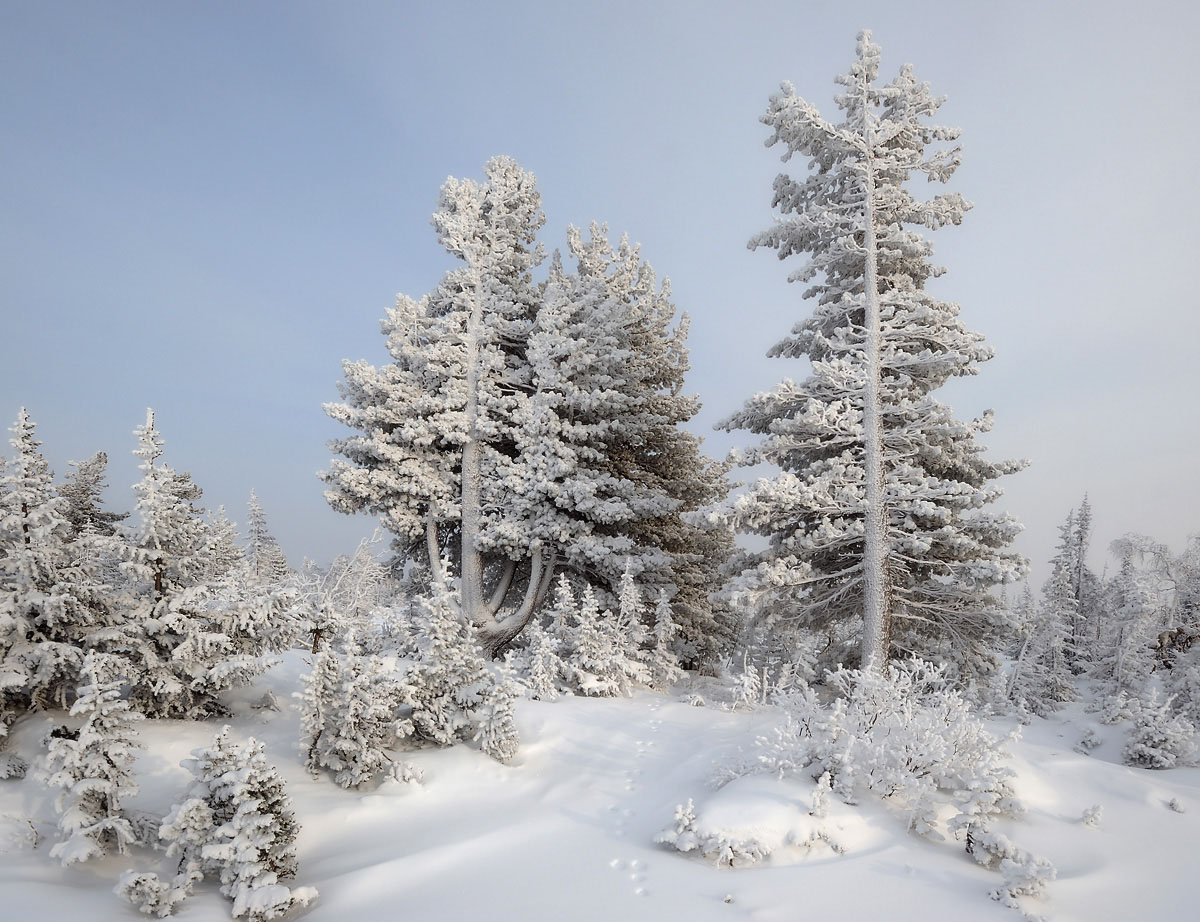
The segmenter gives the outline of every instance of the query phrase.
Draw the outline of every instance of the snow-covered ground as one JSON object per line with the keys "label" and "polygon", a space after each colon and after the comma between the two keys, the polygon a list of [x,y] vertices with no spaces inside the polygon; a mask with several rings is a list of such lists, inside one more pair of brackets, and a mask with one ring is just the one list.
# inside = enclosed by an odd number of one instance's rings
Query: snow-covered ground
{"label": "snow-covered ground", "polygon": [[[261,739],[286,780],[301,827],[297,884],[318,887],[319,901],[299,914],[316,922],[418,920],[727,920],[865,919],[906,920],[1016,920],[1020,916],[986,897],[999,876],[975,864],[959,842],[920,840],[876,798],[848,806],[832,799],[823,826],[842,854],[825,845],[781,847],[758,867],[726,869],[655,844],[655,837],[672,823],[676,805],[691,799],[705,819],[767,841],[804,841],[814,822],[809,813],[813,785],[754,775],[715,789],[712,776],[780,719],[772,709],[733,713],[643,692],[629,699],[566,699],[518,704],[522,749],[511,765],[500,765],[467,746],[407,754],[424,773],[423,784],[388,782],[369,792],[352,792],[304,773],[297,751],[298,716],[289,694],[299,686],[302,658],[294,654],[237,697],[233,735]],[[1044,900],[1023,899],[1024,909],[1052,920],[1192,920],[1200,903],[1200,768],[1155,772],[1119,765],[1125,727],[1103,725],[1075,704],[1049,721],[1035,720],[1009,748],[1028,815],[999,827],[1019,846],[1051,859],[1059,871]],[[0,916],[7,919],[144,919],[110,892],[118,874],[127,868],[158,869],[162,854],[144,850],[65,870],[47,854],[56,835],[53,796],[34,770],[25,779],[0,782]],[[140,727],[145,749],[136,768],[142,791],[131,806],[163,815],[188,785],[180,760],[212,738],[217,725],[149,720]],[[206,882],[177,915],[181,920],[228,920],[231,904]],[[12,748],[32,756],[53,719],[42,715],[17,725]],[[1104,739],[1090,756],[1072,750],[1090,726]],[[259,710],[250,706],[268,687],[278,696],[282,711]],[[1102,806],[1098,826],[1082,821],[1086,809]]]}

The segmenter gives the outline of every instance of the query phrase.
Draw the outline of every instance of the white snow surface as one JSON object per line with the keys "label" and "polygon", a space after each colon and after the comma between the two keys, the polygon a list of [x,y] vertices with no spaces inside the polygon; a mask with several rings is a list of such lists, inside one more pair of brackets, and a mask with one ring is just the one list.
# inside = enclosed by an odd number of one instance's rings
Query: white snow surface
{"label": "white snow surface", "polygon": [[[423,784],[389,781],[369,791],[344,791],[327,776],[315,781],[304,772],[297,749],[298,713],[291,695],[305,666],[297,652],[235,696],[231,736],[259,738],[285,779],[301,829],[298,841],[299,876],[288,885],[316,887],[320,897],[289,917],[332,922],[390,922],[394,920],[548,920],[567,922],[843,919],[1016,921],[1020,915],[987,898],[1001,877],[975,864],[959,842],[920,839],[877,798],[846,805],[830,794],[825,818],[809,816],[814,783],[755,775],[715,788],[715,769],[752,751],[753,740],[781,718],[776,711],[728,712],[646,692],[619,699],[565,697],[553,702],[521,700],[516,713],[523,744],[511,765],[498,764],[467,745],[403,754],[424,772]],[[1049,858],[1059,870],[1044,899],[1022,898],[1022,909],[1050,920],[1192,920],[1200,903],[1200,768],[1148,771],[1118,764],[1128,725],[1104,726],[1077,703],[1048,721],[1036,719],[1010,747],[1017,791],[1029,814],[996,826],[1020,847]],[[34,770],[24,779],[0,782],[0,912],[6,919],[134,920],[143,917],[111,892],[124,869],[161,870],[162,854],[142,849],[65,869],[48,854],[56,835],[52,793]],[[193,749],[209,743],[220,724],[155,719],[139,726],[144,747],[135,770],[142,791],[128,806],[163,815],[187,787],[189,776],[179,764]],[[749,868],[727,868],[653,843],[690,797],[699,822],[757,840],[775,849],[765,862]],[[186,922],[230,919],[231,905],[207,879],[175,917]],[[18,723],[9,746],[27,757],[41,752],[40,738],[61,715],[40,715]],[[820,824],[841,849],[796,846]],[[1072,750],[1090,726],[1103,740],[1090,756]],[[269,688],[284,705],[280,712],[251,708]],[[1103,807],[1102,821],[1093,827],[1082,818],[1095,804]],[[994,721],[992,729],[1005,734],[1010,722]]]}

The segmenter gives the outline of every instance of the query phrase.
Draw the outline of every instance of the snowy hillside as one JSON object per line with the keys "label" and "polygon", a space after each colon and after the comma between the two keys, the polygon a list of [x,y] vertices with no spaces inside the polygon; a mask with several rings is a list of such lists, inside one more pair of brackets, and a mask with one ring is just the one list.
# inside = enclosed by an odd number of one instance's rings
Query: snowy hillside
{"label": "snowy hillside", "polygon": [[[735,761],[781,718],[775,708],[730,712],[641,691],[630,698],[521,701],[516,712],[523,743],[511,765],[498,764],[468,745],[406,754],[425,776],[421,783],[385,782],[373,790],[349,791],[304,773],[297,749],[299,715],[291,693],[299,688],[304,658],[295,652],[238,696],[231,736],[259,738],[285,779],[300,825],[298,883],[317,887],[321,897],[299,916],[314,920],[472,919],[591,920],[870,918],[897,920],[1013,920],[1020,916],[987,898],[999,875],[973,863],[960,842],[920,840],[877,798],[846,806],[833,798],[821,823],[837,846],[782,847],[756,868],[719,868],[653,842],[671,824],[676,805],[692,798],[699,813],[735,833],[781,843],[791,831],[801,843],[817,821],[809,814],[814,784],[755,775],[714,788],[715,769]],[[1102,725],[1077,703],[1047,722],[1037,718],[1011,747],[1016,789],[1030,812],[1002,827],[1018,844],[1052,860],[1059,873],[1042,900],[1023,898],[1023,909],[1056,920],[1190,919],[1200,899],[1200,880],[1192,869],[1200,837],[1200,769],[1151,772],[1118,764],[1125,728]],[[56,836],[52,795],[36,770],[41,736],[60,714],[31,717],[15,730],[11,748],[29,757],[36,767],[26,778],[0,783],[0,889],[7,918],[81,918],[111,920],[144,918],[111,892],[117,876],[128,868],[157,869],[163,857],[144,848],[65,870],[47,854]],[[216,724],[157,719],[140,727],[145,748],[135,769],[142,791],[130,806],[162,816],[188,785],[179,761],[211,740]],[[206,881],[176,917],[197,922],[229,919],[229,903]],[[1090,727],[1104,739],[1089,757],[1071,749]],[[252,707],[269,688],[281,704],[279,712]],[[1097,803],[1102,808],[1097,826],[1084,823],[1083,814]]]}

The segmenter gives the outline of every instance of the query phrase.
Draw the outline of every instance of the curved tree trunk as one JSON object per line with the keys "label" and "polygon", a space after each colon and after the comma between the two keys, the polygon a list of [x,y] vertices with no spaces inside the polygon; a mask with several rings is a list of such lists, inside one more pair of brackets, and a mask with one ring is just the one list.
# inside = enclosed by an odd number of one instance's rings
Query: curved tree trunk
{"label": "curved tree trunk", "polygon": [[529,578],[522,604],[518,610],[502,620],[496,619],[493,613],[479,627],[479,638],[488,655],[495,658],[526,627],[540,608],[541,602],[548,591],[553,575],[557,558],[556,553],[550,552],[548,560],[544,550],[538,546],[534,551],[530,566]]}

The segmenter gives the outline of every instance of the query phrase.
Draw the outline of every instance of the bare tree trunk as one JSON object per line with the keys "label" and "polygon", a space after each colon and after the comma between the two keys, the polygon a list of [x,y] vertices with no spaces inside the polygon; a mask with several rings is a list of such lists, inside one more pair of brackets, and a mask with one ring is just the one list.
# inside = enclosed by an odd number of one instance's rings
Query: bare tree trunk
{"label": "bare tree trunk", "polygon": [[552,549],[549,562],[544,570],[534,603],[534,611],[540,611],[549,592],[553,579],[558,558],[557,551]]}
{"label": "bare tree trunk", "polygon": [[438,537],[437,524],[434,510],[431,504],[428,513],[426,531],[427,553],[429,557],[430,572],[434,583],[440,586],[444,581],[440,544]]}
{"label": "bare tree trunk", "polygon": [[461,478],[461,597],[463,613],[469,622],[482,624],[484,612],[482,556],[477,548],[477,541],[482,527],[482,443],[479,431],[479,328],[482,321],[482,307],[477,285],[465,335],[466,399],[465,407],[467,435],[462,451]]}
{"label": "bare tree trunk", "polygon": [[488,606],[488,612],[494,616],[500,609],[509,591],[516,569],[516,561],[506,559],[503,571],[495,588]]}
{"label": "bare tree trunk", "polygon": [[1013,667],[1013,671],[1009,678],[1006,689],[1006,697],[1011,700],[1024,667],[1031,640],[1031,634],[1027,633],[1023,640],[1021,647]]}
{"label": "bare tree trunk", "polygon": [[864,210],[864,232],[865,270],[864,274],[866,377],[863,412],[866,509],[864,527],[863,572],[864,586],[861,658],[863,667],[881,669],[885,661],[887,628],[886,517],[882,455],[881,370],[881,324],[877,274],[877,247],[874,210],[874,165],[872,159],[872,136],[868,87],[863,81],[863,138],[865,145]]}

